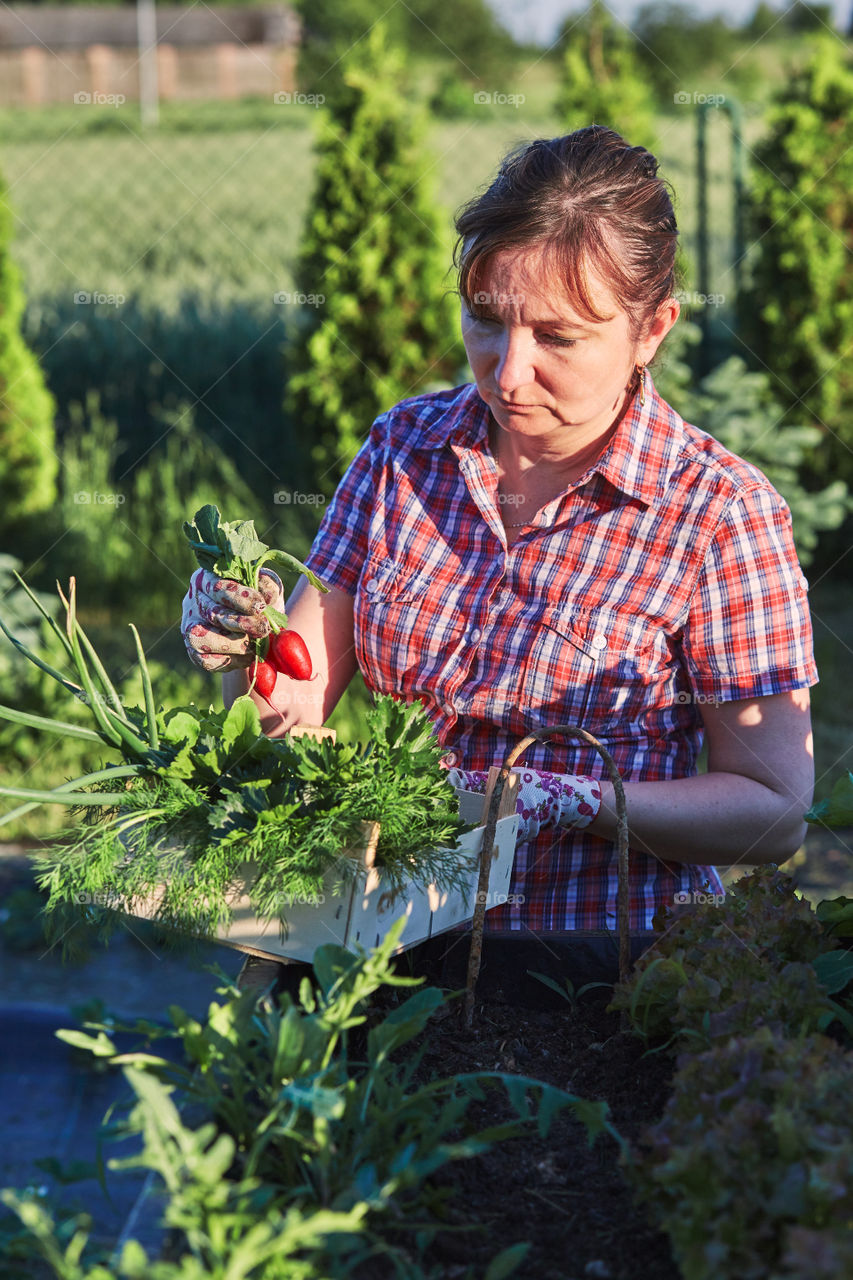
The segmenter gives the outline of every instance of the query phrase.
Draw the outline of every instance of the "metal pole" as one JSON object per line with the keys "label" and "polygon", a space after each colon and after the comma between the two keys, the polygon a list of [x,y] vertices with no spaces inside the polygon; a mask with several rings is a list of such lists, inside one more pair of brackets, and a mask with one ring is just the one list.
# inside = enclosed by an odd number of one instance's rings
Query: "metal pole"
{"label": "metal pole", "polygon": [[139,90],[141,123],[146,126],[157,126],[159,117],[158,104],[157,36],[155,0],[137,0],[137,29],[139,64]]}
{"label": "metal pole", "polygon": [[[706,297],[710,294],[709,269],[707,186],[707,104],[699,103],[697,107],[697,243],[698,292]],[[699,323],[702,335],[698,358],[700,378],[709,372],[709,355],[708,346],[709,338],[707,305],[702,303],[699,312]]]}
{"label": "metal pole", "polygon": [[733,99],[727,99],[725,105],[730,118],[732,137],[733,196],[733,274],[736,301],[740,296],[743,277],[743,260],[745,253],[744,212],[744,152],[742,134],[742,116],[740,105]]}

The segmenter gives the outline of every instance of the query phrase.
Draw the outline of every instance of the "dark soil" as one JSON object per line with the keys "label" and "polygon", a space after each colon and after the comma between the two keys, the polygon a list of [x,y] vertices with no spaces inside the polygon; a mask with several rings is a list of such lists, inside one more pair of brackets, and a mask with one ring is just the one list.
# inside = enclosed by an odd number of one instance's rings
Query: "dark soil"
{"label": "dark soil", "polygon": [[[619,1145],[608,1135],[600,1135],[590,1148],[585,1127],[566,1110],[555,1119],[546,1138],[538,1137],[534,1124],[526,1136],[497,1142],[487,1153],[446,1165],[433,1179],[434,1186],[446,1189],[446,1225],[429,1248],[428,1261],[444,1278],[484,1276],[490,1261],[503,1250],[524,1241],[532,1246],[514,1276],[539,1280],[580,1280],[588,1276],[625,1280],[681,1280],[665,1234],[654,1228],[645,1209],[636,1203],[619,1165]],[[581,996],[575,1007],[553,995],[553,1008],[524,1009],[493,996],[477,1003],[473,1027],[462,1026],[456,1002],[441,1008],[431,1020],[420,1045],[424,1054],[417,1074],[422,1081],[476,1071],[499,1071],[534,1077],[588,1099],[605,1099],[610,1106],[610,1123],[632,1144],[643,1128],[659,1119],[668,1096],[675,1065],[668,1052],[644,1056],[644,1046],[637,1037],[620,1031],[620,1015],[604,1012],[612,993],[598,988]],[[468,1111],[476,1129],[511,1121],[516,1117],[502,1089],[492,1089]],[[377,1264],[358,1280],[385,1280],[386,1272]],[[385,988],[376,1004],[396,1002],[396,992]]]}

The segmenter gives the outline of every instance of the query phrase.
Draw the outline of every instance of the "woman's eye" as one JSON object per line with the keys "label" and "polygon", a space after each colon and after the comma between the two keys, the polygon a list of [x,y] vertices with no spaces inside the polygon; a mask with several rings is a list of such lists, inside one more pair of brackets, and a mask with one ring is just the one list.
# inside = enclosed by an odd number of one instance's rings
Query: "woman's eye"
{"label": "woman's eye", "polygon": [[[542,334],[537,337],[537,341],[550,345],[568,348],[575,346],[579,340],[563,338],[553,334]],[[494,326],[503,324],[499,318],[483,314],[478,314],[469,309],[467,313],[471,321],[478,324]]]}
{"label": "woman's eye", "polygon": [[567,339],[559,337],[555,335],[542,335],[542,341],[560,346],[569,347],[573,347],[579,341],[575,339]]}

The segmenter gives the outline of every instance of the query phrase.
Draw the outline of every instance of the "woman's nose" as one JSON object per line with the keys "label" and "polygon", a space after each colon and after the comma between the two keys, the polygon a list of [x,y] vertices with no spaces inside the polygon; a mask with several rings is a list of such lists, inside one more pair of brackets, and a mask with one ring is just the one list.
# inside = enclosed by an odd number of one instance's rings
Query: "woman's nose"
{"label": "woman's nose", "polygon": [[497,361],[494,375],[496,384],[502,392],[509,393],[520,387],[528,385],[535,380],[531,349],[523,334],[504,329],[499,337],[497,344]]}

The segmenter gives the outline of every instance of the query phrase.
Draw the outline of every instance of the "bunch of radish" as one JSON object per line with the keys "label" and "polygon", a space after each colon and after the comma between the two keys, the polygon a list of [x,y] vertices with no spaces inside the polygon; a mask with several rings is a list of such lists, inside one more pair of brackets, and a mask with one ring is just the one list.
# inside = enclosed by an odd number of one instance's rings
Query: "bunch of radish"
{"label": "bunch of radish", "polygon": [[[312,571],[290,554],[267,546],[258,539],[253,521],[222,523],[218,507],[208,504],[197,512],[192,523],[186,521],[183,527],[200,567],[258,591],[261,567],[276,562],[282,567],[300,572],[320,591],[328,591]],[[307,647],[299,634],[288,627],[287,615],[269,604],[264,611],[270,625],[270,635],[256,642],[256,658],[249,670],[251,685],[266,701],[270,699],[279,673],[300,681],[312,679],[312,663]]]}
{"label": "bunch of radish", "polygon": [[249,669],[252,684],[264,698],[269,699],[276,682],[278,672],[296,680],[309,680],[312,676],[312,662],[305,642],[299,634],[288,627],[274,633],[269,637],[266,658],[262,660],[256,660]]}

